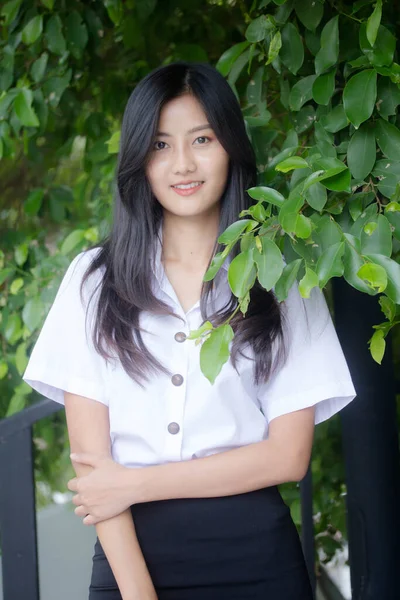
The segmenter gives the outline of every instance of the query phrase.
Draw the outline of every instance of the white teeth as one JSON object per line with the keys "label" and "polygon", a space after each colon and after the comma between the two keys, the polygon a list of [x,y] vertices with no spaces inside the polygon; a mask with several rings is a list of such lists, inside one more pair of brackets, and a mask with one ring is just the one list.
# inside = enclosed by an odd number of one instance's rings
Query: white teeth
{"label": "white teeth", "polygon": [[179,189],[188,189],[196,187],[202,184],[202,183],[200,180],[199,182],[195,182],[188,184],[182,184],[171,186]]}

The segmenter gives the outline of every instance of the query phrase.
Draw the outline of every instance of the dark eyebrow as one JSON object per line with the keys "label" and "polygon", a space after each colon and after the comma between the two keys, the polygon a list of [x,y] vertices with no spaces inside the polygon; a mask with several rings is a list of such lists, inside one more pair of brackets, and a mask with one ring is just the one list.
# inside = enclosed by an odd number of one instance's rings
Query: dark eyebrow
{"label": "dark eyebrow", "polygon": [[[195,132],[200,131],[207,129],[212,129],[211,125],[207,123],[207,124],[202,125],[195,127],[187,132],[187,135]],[[172,137],[171,134],[169,134],[165,132],[158,131],[156,135],[158,136],[171,137]]]}

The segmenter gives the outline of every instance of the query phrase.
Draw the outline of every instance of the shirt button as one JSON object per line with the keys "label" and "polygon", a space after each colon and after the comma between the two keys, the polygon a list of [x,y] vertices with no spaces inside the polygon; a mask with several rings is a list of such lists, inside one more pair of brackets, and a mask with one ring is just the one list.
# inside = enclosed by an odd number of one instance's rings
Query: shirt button
{"label": "shirt button", "polygon": [[169,422],[168,429],[169,433],[173,434],[177,434],[180,430],[180,428],[179,424],[175,422],[171,422],[170,424]]}
{"label": "shirt button", "polygon": [[178,386],[182,385],[182,384],[184,380],[182,375],[178,374],[174,374],[171,379],[171,383],[172,381],[173,385]]}
{"label": "shirt button", "polygon": [[185,341],[187,337],[185,333],[183,332],[177,332],[174,337],[177,342],[183,342]]}

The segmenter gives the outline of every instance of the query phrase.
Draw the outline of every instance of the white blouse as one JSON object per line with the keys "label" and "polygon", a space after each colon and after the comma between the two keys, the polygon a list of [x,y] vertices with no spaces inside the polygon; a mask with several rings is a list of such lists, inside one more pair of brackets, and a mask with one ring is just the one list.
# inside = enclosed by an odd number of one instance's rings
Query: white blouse
{"label": "white blouse", "polygon": [[[315,424],[325,421],[355,398],[356,391],[322,291],[314,287],[309,298],[304,300],[308,316],[309,331],[297,282],[292,287],[284,304],[291,333],[290,352],[286,363],[267,384],[255,386],[252,379],[253,360],[239,356],[237,373],[230,360],[224,365],[213,386],[201,372],[199,358],[200,346],[184,337],[202,324],[199,301],[185,314],[165,273],[161,260],[161,239],[157,245],[152,281],[154,293],[170,304],[183,321],[171,316],[152,315],[145,311],[140,314],[140,326],[146,330],[143,339],[149,350],[173,373],[172,377],[162,374],[154,376],[144,389],[128,376],[117,358],[109,365],[93,348],[89,327],[93,325],[94,309],[99,289],[87,309],[87,301],[103,273],[97,270],[85,284],[84,305],[80,301],[79,286],[83,273],[98,249],[82,252],[70,263],[30,357],[22,379],[42,395],[63,405],[63,390],[96,400],[109,407],[110,435],[114,460],[128,467],[137,467],[202,457],[267,439],[269,422],[283,414],[316,405]],[[229,298],[230,291],[226,275],[229,258],[217,274],[212,299],[216,307],[223,306]],[[85,336],[85,314],[87,310],[89,319],[88,336]],[[252,354],[247,347],[246,354]]]}

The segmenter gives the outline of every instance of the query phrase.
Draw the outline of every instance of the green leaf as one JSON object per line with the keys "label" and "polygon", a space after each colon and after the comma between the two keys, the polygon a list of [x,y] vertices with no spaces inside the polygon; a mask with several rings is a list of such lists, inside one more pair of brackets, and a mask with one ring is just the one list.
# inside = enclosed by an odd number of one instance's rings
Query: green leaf
{"label": "green leaf", "polygon": [[33,63],[31,69],[31,73],[33,80],[37,83],[42,80],[46,71],[47,64],[48,60],[48,52],[43,52],[41,56]]}
{"label": "green leaf", "polygon": [[22,318],[24,323],[28,328],[32,332],[34,332],[40,324],[42,320],[44,307],[43,303],[40,296],[36,296],[29,299],[25,305],[22,311]]}
{"label": "green leaf", "polygon": [[202,281],[208,281],[213,279],[223,264],[230,250],[230,246],[227,246],[224,251],[216,253],[212,259],[211,263],[204,276]]}
{"label": "green leaf", "polygon": [[259,252],[257,248],[253,249],[253,257],[257,267],[257,277],[260,284],[269,292],[279,279],[282,273],[284,267],[284,263],[281,252],[277,245],[271,240],[264,236],[260,238],[262,246],[262,253]]}
{"label": "green leaf", "polygon": [[374,46],[377,37],[378,31],[380,25],[382,13],[382,0],[377,0],[374,10],[370,17],[368,19],[366,27],[366,35],[369,42],[371,46]]}
{"label": "green leaf", "polygon": [[265,15],[261,15],[252,21],[247,28],[245,35],[247,41],[253,43],[259,42],[264,40],[267,33],[273,29],[273,26],[269,18]]}
{"label": "green leaf", "polygon": [[376,86],[377,74],[375,70],[365,70],[355,75],[347,82],[343,92],[343,103],[346,116],[357,130],[360,124],[370,118],[372,114],[376,100],[377,90]]}
{"label": "green leaf", "polygon": [[255,268],[252,248],[238,254],[231,262],[228,269],[228,282],[233,294],[238,298],[242,298],[249,290],[253,286],[256,276],[256,270]]}
{"label": "green leaf", "polygon": [[334,191],[339,191],[337,192],[343,191],[350,192],[351,190],[350,186],[351,178],[349,168],[340,173],[330,177],[325,178],[321,180],[322,184],[328,189]]}
{"label": "green leaf", "polygon": [[119,152],[120,146],[120,141],[121,133],[119,129],[118,131],[114,132],[111,137],[106,143],[108,147],[108,153],[111,154],[116,154]]}
{"label": "green leaf", "polygon": [[376,264],[372,263],[366,263],[358,270],[357,276],[367,282],[368,285],[379,293],[385,291],[388,281],[386,272],[384,268],[378,264]]}
{"label": "green leaf", "polygon": [[369,341],[369,346],[371,354],[374,360],[379,364],[381,364],[385,351],[386,344],[383,331],[378,329],[373,335]]}
{"label": "green leaf", "polygon": [[294,194],[292,197],[286,200],[279,213],[278,218],[279,222],[284,230],[288,233],[295,231],[298,217],[298,213],[304,204],[304,198],[298,194]]}
{"label": "green leaf", "polygon": [[211,322],[209,321],[205,321],[199,328],[195,330],[191,330],[187,338],[188,339],[194,340],[199,338],[209,333],[213,330],[213,326]]}
{"label": "green leaf", "polygon": [[42,15],[38,15],[34,17],[27,23],[22,31],[22,40],[26,45],[30,45],[34,43],[38,39],[42,33],[43,29],[43,19]]}
{"label": "green leaf", "polygon": [[10,276],[14,274],[14,269],[12,268],[6,267],[8,268],[0,269],[0,285],[2,285]]}
{"label": "green leaf", "polygon": [[400,157],[400,130],[394,125],[382,119],[380,119],[375,122],[376,140],[381,150],[386,157],[392,160],[398,160]]}
{"label": "green leaf", "polygon": [[279,303],[287,298],[290,289],[296,280],[296,278],[302,259],[296,259],[285,266],[281,275],[275,286],[274,291],[276,297]]}
{"label": "green leaf", "polygon": [[367,225],[374,224],[375,228],[369,234],[369,230],[364,227],[361,233],[361,250],[363,254],[378,254],[390,257],[392,254],[392,234],[390,224],[386,216],[379,214],[372,220],[367,223]]}
{"label": "green leaf", "polygon": [[16,343],[20,338],[22,334],[22,326],[20,317],[17,313],[13,313],[8,316],[5,325],[4,332],[4,336],[7,341],[11,344]]}
{"label": "green leaf", "polygon": [[324,115],[320,119],[322,127],[327,131],[331,133],[335,133],[339,131],[348,126],[348,121],[343,105],[339,103],[331,112]]}
{"label": "green leaf", "polygon": [[23,207],[26,214],[30,216],[35,216],[39,211],[41,207],[44,195],[44,188],[38,188],[31,191],[24,203]]}
{"label": "green leaf", "polygon": [[230,353],[229,350],[229,346],[234,336],[234,332],[229,324],[225,324],[218,327],[211,332],[209,338],[203,342],[200,351],[200,366],[202,372],[210,382],[213,385],[224,364],[228,361]]}
{"label": "green leaf", "polygon": [[378,254],[369,254],[364,256],[365,258],[384,268],[386,272],[388,281],[385,289],[385,293],[391,300],[397,304],[400,304],[400,265],[394,260],[386,256]]}
{"label": "green leaf", "polygon": [[308,188],[305,193],[305,197],[307,202],[313,209],[318,211],[322,211],[327,201],[327,193],[326,189],[322,184],[317,181]]}
{"label": "green leaf", "polygon": [[275,170],[286,173],[294,169],[298,169],[305,168],[309,167],[309,166],[305,159],[298,156],[293,156],[286,159],[278,164],[275,168]]}
{"label": "green leaf", "polygon": [[314,31],[319,24],[322,18],[324,8],[322,3],[318,0],[295,0],[295,8],[296,14],[299,19],[304,26],[311,31]]}
{"label": "green leaf", "polygon": [[309,298],[310,296],[311,290],[315,287],[319,285],[319,281],[318,276],[313,270],[306,265],[305,269],[306,271],[304,276],[299,282],[298,288],[301,296],[304,298]]}
{"label": "green leaf", "polygon": [[223,53],[216,65],[217,70],[224,76],[227,76],[236,60],[242,53],[245,50],[249,47],[250,43],[251,42],[245,41],[237,44],[233,46]]}
{"label": "green leaf", "polygon": [[5,415],[7,418],[19,412],[25,408],[26,400],[26,396],[24,396],[20,394],[15,393],[12,397]]}
{"label": "green leaf", "polygon": [[336,69],[324,74],[317,77],[313,83],[312,88],[312,96],[315,101],[319,104],[324,105],[328,105],[331,98],[334,92],[335,88],[335,81]]}
{"label": "green leaf", "polygon": [[366,283],[366,282],[357,275],[364,262],[361,256],[361,247],[360,240],[352,234],[344,233],[345,243],[344,266],[344,278],[354,288],[364,293],[371,295],[375,295],[377,292],[371,289]]}
{"label": "green leaf", "polygon": [[379,191],[389,199],[395,192],[397,183],[400,179],[400,161],[393,161],[385,159],[376,162],[372,175],[378,178],[377,186]]}
{"label": "green leaf", "polygon": [[344,271],[343,257],[345,248],[345,243],[341,241],[324,250],[318,260],[316,270],[319,281],[319,285],[322,289],[332,277],[340,277],[343,275]]}
{"label": "green leaf", "polygon": [[264,108],[262,105],[262,91],[264,71],[264,65],[259,67],[250,80],[246,90],[246,94],[247,100],[248,105],[254,105],[260,108]]}
{"label": "green leaf", "polygon": [[13,104],[15,112],[21,124],[22,125],[28,127],[38,127],[40,124],[37,116],[34,110],[31,106],[33,98],[32,91],[27,88],[21,88],[18,96],[14,100],[14,104]]}
{"label": "green leaf", "polygon": [[314,123],[315,119],[315,111],[312,105],[303,106],[299,112],[292,115],[294,127],[295,131],[300,134],[306,131],[312,127]]}
{"label": "green leaf", "polygon": [[396,114],[396,109],[400,102],[400,87],[392,82],[391,80],[386,77],[382,77],[378,79],[377,92],[377,99],[376,106],[378,111],[383,118],[386,119],[390,116]]}
{"label": "green leaf", "polygon": [[5,18],[3,25],[7,27],[14,20],[17,15],[19,8],[22,3],[22,0],[12,0],[5,3],[1,9],[0,16]]}
{"label": "green leaf", "polygon": [[366,29],[366,23],[362,23],[360,27],[359,36],[359,40],[360,48],[367,57],[371,64],[376,67],[390,66],[392,64],[396,45],[396,39],[388,29],[382,25],[379,26],[377,37],[373,48],[367,38]]}
{"label": "green leaf", "polygon": [[320,75],[337,63],[339,51],[339,31],[338,26],[339,14],[328,21],[321,32],[321,47],[315,58],[315,70],[317,75]]}
{"label": "green leaf", "polygon": [[281,207],[285,200],[284,196],[279,192],[273,188],[262,186],[248,188],[247,192],[251,198],[260,201],[265,201],[276,206]]}
{"label": "green leaf", "polygon": [[79,244],[84,240],[85,232],[84,230],[74,230],[65,238],[61,246],[60,251],[62,255],[66,255],[70,252]]}
{"label": "green leaf", "polygon": [[253,220],[247,219],[243,219],[235,222],[230,225],[218,238],[218,243],[223,244],[229,244],[235,242],[240,236],[252,221]]}
{"label": "green leaf", "polygon": [[24,285],[24,281],[23,278],[18,278],[14,280],[10,286],[10,290],[11,294],[16,295]]}
{"label": "green leaf", "polygon": [[283,27],[281,32],[282,42],[282,47],[279,54],[282,63],[295,75],[296,75],[304,60],[304,52],[303,43],[299,33],[294,24],[289,22]]}
{"label": "green leaf", "polygon": [[26,348],[27,344],[26,342],[22,342],[18,347],[16,352],[15,355],[15,365],[19,374],[22,375],[24,372],[26,368],[28,362],[28,358],[26,352]]}
{"label": "green leaf", "polygon": [[295,83],[291,90],[289,97],[289,106],[292,111],[299,111],[302,106],[308,101],[312,98],[312,90],[313,84],[316,78],[316,75],[311,75],[301,79]]}
{"label": "green leaf", "polygon": [[270,42],[268,53],[268,59],[266,63],[266,65],[267,65],[273,62],[277,57],[282,46],[281,34],[280,31],[276,31]]}
{"label": "green leaf", "polygon": [[298,214],[296,219],[293,231],[296,236],[303,239],[308,239],[311,234],[312,228],[311,219],[302,214]]}
{"label": "green leaf", "polygon": [[0,361],[0,380],[3,379],[7,375],[8,371],[8,365],[6,362],[2,361]]}
{"label": "green leaf", "polygon": [[375,163],[376,155],[376,148],[374,131],[368,124],[364,124],[354,133],[350,140],[347,155],[347,162],[351,173],[355,179],[363,179],[367,177],[372,170]]}
{"label": "green leaf", "polygon": [[41,2],[44,6],[50,10],[53,10],[54,6],[54,0],[41,0]]}
{"label": "green leaf", "polygon": [[68,48],[73,56],[78,59],[82,58],[83,51],[87,44],[88,40],[88,33],[87,28],[81,16],[77,10],[73,10],[68,16],[65,21],[66,35],[66,39],[68,46]]}
{"label": "green leaf", "polygon": [[28,257],[29,249],[28,243],[27,242],[23,242],[15,247],[14,251],[14,255],[16,263],[19,266],[23,266],[26,261]]}
{"label": "green leaf", "polygon": [[47,46],[53,54],[62,55],[66,52],[66,45],[64,37],[62,31],[62,23],[60,18],[58,14],[52,16],[47,22],[45,30],[45,37],[47,42]]}
{"label": "green leaf", "polygon": [[379,303],[383,312],[385,316],[389,321],[393,321],[396,315],[396,306],[394,302],[386,296],[380,296],[379,299]]}

